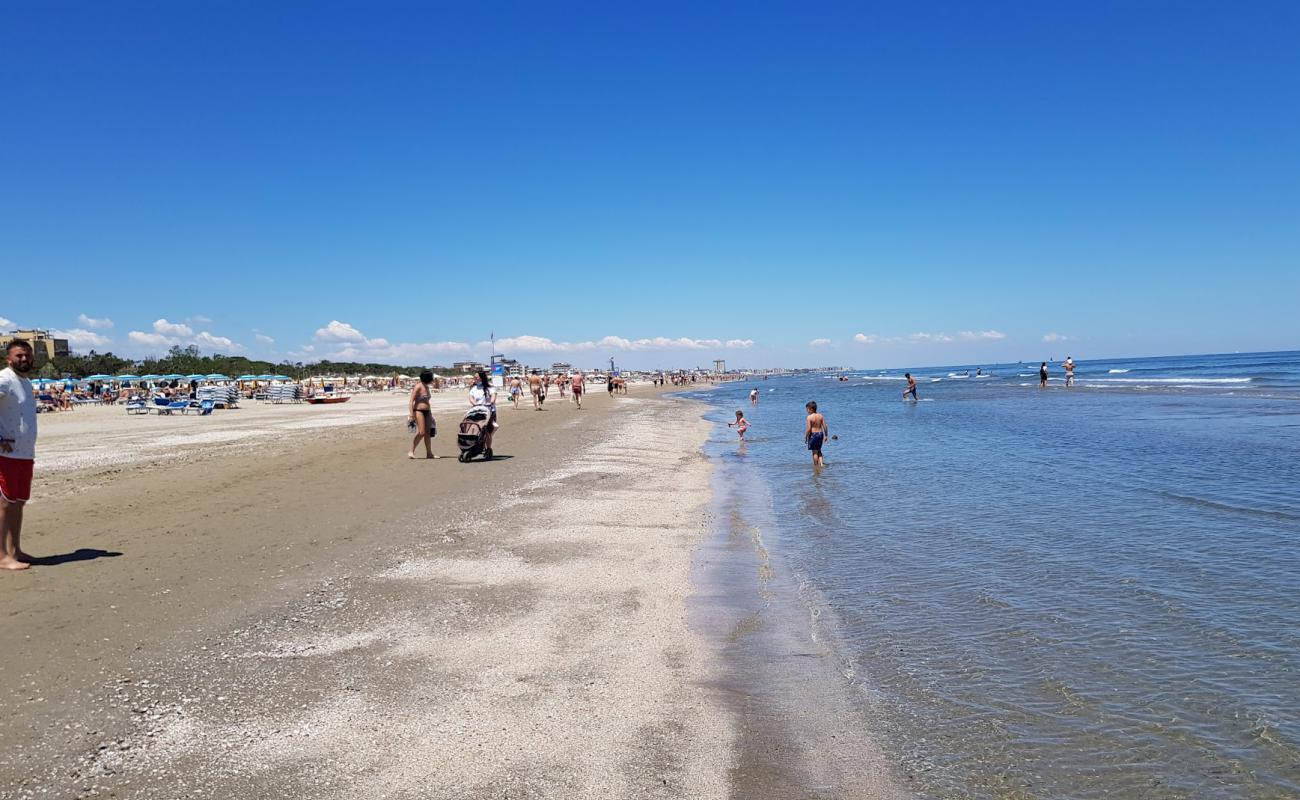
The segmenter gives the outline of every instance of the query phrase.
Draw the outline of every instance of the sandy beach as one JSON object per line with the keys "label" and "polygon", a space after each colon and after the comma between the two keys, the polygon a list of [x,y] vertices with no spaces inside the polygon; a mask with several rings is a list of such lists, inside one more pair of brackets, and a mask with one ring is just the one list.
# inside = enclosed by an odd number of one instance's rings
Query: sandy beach
{"label": "sandy beach", "polygon": [[[199,418],[128,418],[121,409],[92,409],[42,419],[36,499],[27,512],[27,549],[48,563],[0,582],[7,620],[0,637],[0,693],[9,711],[0,723],[0,797],[183,797],[568,798],[893,797],[881,760],[834,690],[817,691],[816,718],[738,676],[737,643],[751,630],[764,564],[727,555],[728,543],[702,546],[710,537],[710,466],[699,448],[709,431],[697,405],[636,386],[628,397],[592,392],[582,412],[552,394],[544,412],[504,407],[494,462],[465,465],[450,459],[408,461],[403,395],[374,394],[334,407],[256,405]],[[440,432],[434,451],[452,457],[463,395],[451,392],[433,397]],[[701,604],[696,583],[721,558],[732,565],[731,590],[719,582]],[[774,645],[802,651],[806,642]]]}

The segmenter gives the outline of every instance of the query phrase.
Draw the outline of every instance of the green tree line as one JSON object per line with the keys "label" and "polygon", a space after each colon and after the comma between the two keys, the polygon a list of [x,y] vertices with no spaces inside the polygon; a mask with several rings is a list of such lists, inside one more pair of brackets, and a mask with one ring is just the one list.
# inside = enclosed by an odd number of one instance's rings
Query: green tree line
{"label": "green tree line", "polygon": [[[123,374],[222,374],[233,378],[245,374],[284,374],[296,379],[317,375],[355,375],[370,374],[382,376],[417,373],[423,367],[354,362],[335,362],[324,360],[307,364],[287,361],[276,363],[239,356],[218,354],[202,355],[196,346],[185,347],[173,346],[164,357],[134,360],[92,350],[85,355],[74,354],[54,359],[43,366],[39,375],[50,378],[81,377],[96,374],[118,375]],[[436,373],[447,375],[453,371],[446,367],[432,367]]]}

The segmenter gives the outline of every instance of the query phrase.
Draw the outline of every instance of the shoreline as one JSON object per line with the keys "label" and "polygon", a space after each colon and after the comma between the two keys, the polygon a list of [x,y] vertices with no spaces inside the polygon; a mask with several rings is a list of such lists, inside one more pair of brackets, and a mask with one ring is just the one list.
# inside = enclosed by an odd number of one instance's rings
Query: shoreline
{"label": "shoreline", "polygon": [[[712,480],[712,530],[694,551],[692,572],[695,592],[690,601],[693,626],[705,636],[720,663],[718,686],[737,723],[737,759],[732,768],[733,797],[760,800],[907,797],[894,766],[873,733],[875,721],[867,697],[860,692],[839,651],[828,641],[835,633],[822,618],[832,610],[806,597],[806,589],[781,556],[770,549],[766,540],[778,529],[768,500],[728,485],[737,468],[715,453],[707,457],[716,462]],[[731,442],[730,434],[709,422],[715,433]],[[717,441],[701,443],[706,450]]]}
{"label": "shoreline", "polygon": [[[0,668],[10,712],[0,727],[12,746],[0,759],[0,796],[210,797],[240,795],[435,797],[728,797],[732,718],[710,689],[711,658],[686,618],[691,552],[705,532],[709,465],[698,449],[707,427],[689,401],[633,394],[540,413],[502,409],[501,459],[489,465],[405,459],[403,433],[383,422],[324,428],[319,436],[286,435],[250,458],[242,446],[145,463],[49,474],[28,517],[28,541],[37,554],[66,551],[67,560],[0,583],[12,623],[0,635]],[[445,422],[436,450],[450,446]]]}
{"label": "shoreline", "polygon": [[[712,426],[699,402],[643,387],[627,396],[536,412],[503,407],[497,463],[406,460],[402,397],[381,396],[355,423],[311,407],[225,418],[234,431],[181,429],[207,439],[191,453],[157,453],[145,446],[133,462],[98,465],[64,457],[65,470],[47,473],[29,519],[29,539],[38,553],[64,541],[69,561],[0,584],[10,618],[56,635],[35,638],[12,624],[0,637],[0,675],[7,676],[9,715],[0,730],[16,746],[0,760],[0,797],[125,796],[147,798],[244,796],[773,798],[890,797],[884,768],[865,769],[872,752],[856,748],[849,709],[825,702],[837,689],[821,663],[811,674],[797,656],[784,665],[814,676],[818,713],[791,717],[771,710],[810,702],[792,681],[736,667],[774,652],[771,632],[745,640],[755,648],[739,654],[727,634],[713,632],[699,611],[721,585],[699,567],[718,550],[716,466],[703,450]],[[753,602],[754,562],[732,551],[734,603]],[[442,427],[435,452],[453,448],[458,392],[434,399]],[[127,450],[154,434],[132,419],[107,432],[107,440]],[[75,448],[80,431],[74,425],[50,437],[55,455]],[[90,415],[69,421],[94,427]]]}

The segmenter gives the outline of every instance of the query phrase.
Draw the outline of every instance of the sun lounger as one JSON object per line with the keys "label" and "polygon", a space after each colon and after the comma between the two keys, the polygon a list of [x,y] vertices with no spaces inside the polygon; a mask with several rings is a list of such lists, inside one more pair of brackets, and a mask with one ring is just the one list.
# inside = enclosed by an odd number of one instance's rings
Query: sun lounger
{"label": "sun lounger", "polygon": [[142,414],[147,415],[149,408],[148,404],[142,399],[127,401],[126,408],[127,414]]}
{"label": "sun lounger", "polygon": [[[189,400],[177,400],[169,402],[164,405],[160,404],[155,406],[155,411],[159,414],[172,414],[177,411],[184,413],[189,409]],[[158,398],[155,398],[155,402],[157,403]]]}
{"label": "sun lounger", "polygon": [[215,407],[215,401],[211,400],[202,400],[199,404],[199,415],[210,415]]}

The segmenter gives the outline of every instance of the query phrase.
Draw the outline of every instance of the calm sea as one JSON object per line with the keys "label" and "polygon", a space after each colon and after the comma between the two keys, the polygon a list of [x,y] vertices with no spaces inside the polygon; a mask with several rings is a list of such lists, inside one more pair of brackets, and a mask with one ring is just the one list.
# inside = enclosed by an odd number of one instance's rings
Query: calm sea
{"label": "calm sea", "polygon": [[[1300,352],[1079,362],[1076,388],[1064,389],[1058,364],[1048,390],[1037,389],[1037,363],[917,368],[921,402],[901,401],[901,369],[741,382],[694,395],[713,406],[718,427],[707,447],[735,517],[759,522],[764,544],[803,585],[805,601],[877,713],[883,742],[920,796],[1012,798],[1115,797],[1300,798]],[[827,469],[815,475],[801,441],[805,401],[816,399],[838,439],[826,447]],[[724,424],[743,409],[753,425],[743,446]],[[747,393],[756,386],[762,399],[751,407]]]}

